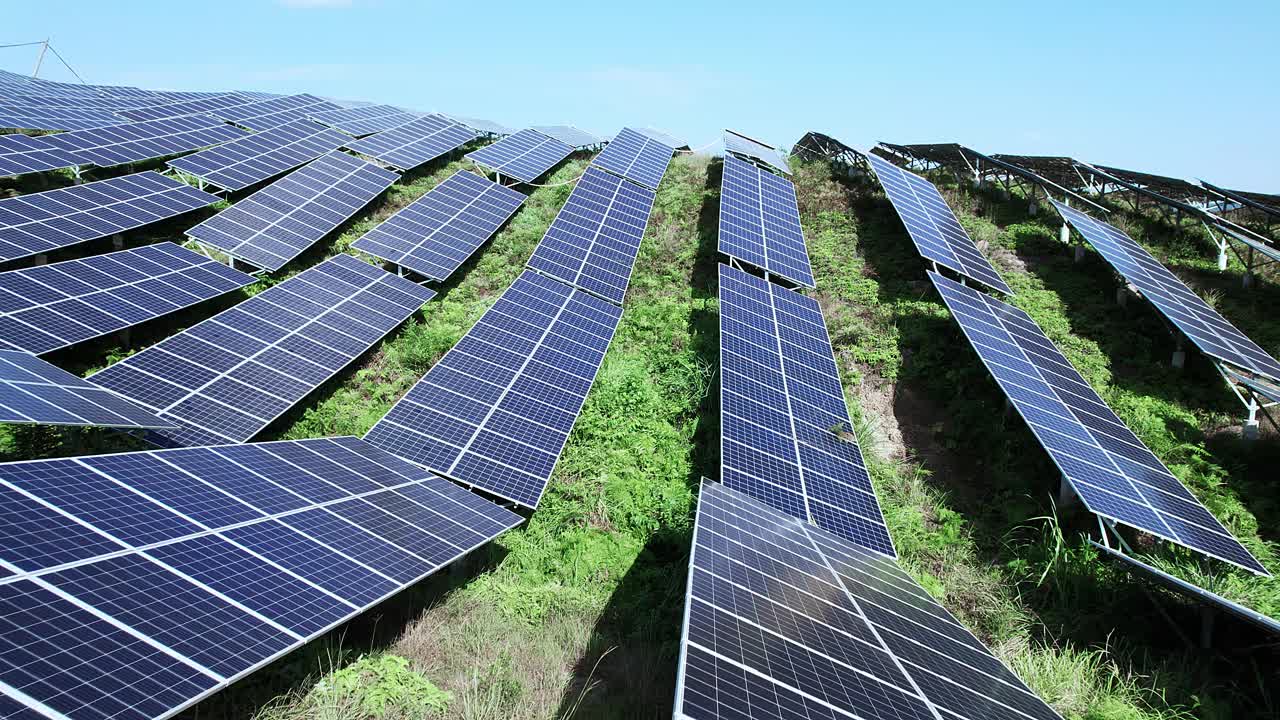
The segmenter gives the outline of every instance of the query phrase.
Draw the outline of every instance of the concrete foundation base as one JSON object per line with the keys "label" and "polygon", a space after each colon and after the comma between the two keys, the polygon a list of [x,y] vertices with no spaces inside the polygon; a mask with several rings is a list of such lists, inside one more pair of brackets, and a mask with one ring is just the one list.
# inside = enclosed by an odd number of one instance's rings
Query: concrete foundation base
{"label": "concrete foundation base", "polygon": [[1185,368],[1186,352],[1182,350],[1177,350],[1172,354],[1171,365],[1177,369]]}
{"label": "concrete foundation base", "polygon": [[1074,246],[1073,256],[1075,264],[1083,261],[1085,257],[1085,249],[1082,243]]}
{"label": "concrete foundation base", "polygon": [[1251,289],[1255,283],[1255,278],[1254,274],[1250,272],[1247,272],[1243,274],[1241,282],[1244,289]]}
{"label": "concrete foundation base", "polygon": [[1070,241],[1070,228],[1068,224],[1064,223],[1060,228],[1059,236],[1060,240],[1063,244],[1068,244]]}
{"label": "concrete foundation base", "polygon": [[1259,424],[1257,420],[1247,421],[1242,427],[1241,438],[1247,441],[1254,441],[1258,439],[1260,432]]}

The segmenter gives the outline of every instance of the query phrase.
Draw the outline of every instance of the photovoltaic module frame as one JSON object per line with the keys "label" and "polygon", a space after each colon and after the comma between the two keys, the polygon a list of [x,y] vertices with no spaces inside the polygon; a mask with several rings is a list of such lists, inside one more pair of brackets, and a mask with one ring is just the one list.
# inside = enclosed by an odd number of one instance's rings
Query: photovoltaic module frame
{"label": "photovoltaic module frame", "polygon": [[346,135],[308,120],[298,120],[190,155],[168,161],[168,166],[229,191],[238,191],[286,172],[342,147],[349,139]]}
{"label": "photovoltaic module frame", "polygon": [[812,288],[815,284],[802,231],[794,185],[787,180],[733,156],[725,156],[720,201],[718,251],[797,284]]}
{"label": "photovoltaic module frame", "polygon": [[155,428],[173,428],[173,423],[162,419],[109,390],[75,376],[28,353],[20,351],[0,350],[0,423],[114,427],[132,429]]}

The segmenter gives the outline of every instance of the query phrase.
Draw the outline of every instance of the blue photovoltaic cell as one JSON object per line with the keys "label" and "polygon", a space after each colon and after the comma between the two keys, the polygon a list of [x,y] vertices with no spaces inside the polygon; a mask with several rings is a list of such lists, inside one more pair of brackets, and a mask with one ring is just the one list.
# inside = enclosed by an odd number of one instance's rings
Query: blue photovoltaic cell
{"label": "blue photovoltaic cell", "polygon": [[252,284],[255,278],[179,246],[166,242],[128,250],[0,273],[0,348],[24,350],[38,355],[126,328]]}
{"label": "blue photovoltaic cell", "polygon": [[639,247],[642,240],[655,196],[654,192],[593,167],[585,172],[528,261],[528,267],[619,304],[623,302]]}
{"label": "blue photovoltaic cell", "polygon": [[[0,681],[38,703],[70,717],[142,719],[169,715],[345,621],[521,522],[520,517],[357,439],[348,437],[94,456],[0,464]],[[283,493],[328,482],[340,473],[359,478],[369,490],[358,495],[338,490],[324,505],[297,498],[285,508],[269,509],[263,487]],[[27,705],[23,696],[0,696],[0,708],[7,716]],[[393,563],[411,573],[389,573]]]}
{"label": "blue photovoltaic cell", "polygon": [[633,131],[644,136],[656,141],[673,149],[688,148],[688,143],[682,139],[676,137],[657,129],[644,127],[633,128]]}
{"label": "blue photovoltaic cell", "polygon": [[134,97],[66,97],[46,95],[0,92],[0,102],[26,107],[48,107],[86,109],[105,109],[117,114],[123,109],[140,107],[153,102],[150,98]]}
{"label": "blue photovoltaic cell", "polygon": [[410,170],[441,156],[477,138],[476,132],[468,127],[438,114],[430,114],[416,119],[406,124],[358,140],[347,142],[346,147],[394,168]]}
{"label": "blue photovoltaic cell", "polygon": [[232,257],[270,271],[276,271],[339,226],[399,179],[399,175],[340,151],[333,151],[284,177],[189,230],[187,236],[223,251]]}
{"label": "blue photovoltaic cell", "polygon": [[629,128],[624,128],[592,162],[594,166],[604,169],[628,179],[652,190],[656,190],[671,160],[675,149]]}
{"label": "blue photovoltaic cell", "polygon": [[576,149],[592,146],[601,143],[602,139],[592,134],[570,125],[554,125],[550,126],[531,126],[531,129],[559,141]]}
{"label": "blue photovoltaic cell", "polygon": [[973,347],[1089,511],[1261,574],[1270,574],[1118,418],[1025,312],[931,272],[930,277]]}
{"label": "blue photovoltaic cell", "polygon": [[1280,381],[1280,363],[1230,323],[1141,246],[1120,230],[1054,200],[1054,205],[1068,222],[1126,279],[1206,355],[1260,374],[1273,380]]}
{"label": "blue photovoltaic cell", "polygon": [[111,366],[95,375],[93,380],[149,408],[181,429],[150,434],[156,444],[185,446],[246,441],[367,350],[434,296],[435,292],[346,255],[337,255],[215,316]]}
{"label": "blue photovoltaic cell", "polygon": [[728,486],[866,548],[892,556],[896,555],[859,447],[853,435],[840,376],[821,310],[817,301],[723,264],[719,266],[722,465],[722,481]]}
{"label": "blue photovoltaic cell", "polygon": [[731,130],[725,130],[724,143],[727,152],[758,160],[785,174],[792,174],[785,155],[776,148]]}
{"label": "blue photovoltaic cell", "polygon": [[30,137],[20,134],[0,135],[0,176],[14,176],[30,173],[78,166],[78,161],[65,151],[58,148],[39,137]]}
{"label": "blue photovoltaic cell", "polygon": [[466,155],[467,158],[502,175],[524,182],[532,182],[558,164],[573,152],[573,147],[533,130],[526,129]]}
{"label": "blue photovoltaic cell", "polygon": [[245,136],[244,131],[211,118],[196,116],[124,124],[46,136],[48,142],[66,151],[81,164],[90,164],[107,167],[183,153],[233,140]]}
{"label": "blue photovoltaic cell", "polygon": [[349,139],[344,134],[324,127],[308,120],[298,120],[187,156],[168,161],[167,165],[229,191],[237,191],[278,175],[340,148]]}
{"label": "blue photovoltaic cell", "polygon": [[22,351],[0,350],[0,423],[71,425],[134,428],[172,428],[174,423],[160,418],[114,393],[62,370]]}
{"label": "blue photovoltaic cell", "polygon": [[257,131],[263,131],[288,123],[306,118],[314,113],[342,109],[336,104],[308,94],[295,95],[279,97],[216,109],[210,113],[215,117]]}
{"label": "blue photovoltaic cell", "polygon": [[310,119],[353,136],[358,137],[398,127],[417,119],[418,115],[390,105],[373,105],[344,109],[315,112],[309,115]]}
{"label": "blue photovoltaic cell", "polygon": [[117,111],[119,115],[133,121],[146,121],[193,115],[210,114],[218,110],[250,102],[249,98],[236,94],[221,95],[179,102],[138,107]]}
{"label": "blue photovoltaic cell", "polygon": [[369,431],[366,440],[396,455],[457,480],[532,508],[536,507],[597,372],[620,317],[620,308],[526,270],[453,348]]}
{"label": "blue photovoltaic cell", "polygon": [[420,198],[396,213],[353,243],[353,247],[411,270],[433,280],[445,280],[517,211],[526,198],[523,194],[468,171],[458,171]]}
{"label": "blue photovoltaic cell", "polygon": [[1061,720],[1059,716],[890,558],[868,551],[716,483],[703,480],[690,561],[686,611],[677,680],[676,718],[699,720],[775,720],[779,718],[861,718],[882,720]]}
{"label": "blue photovoltaic cell", "polygon": [[789,181],[732,156],[725,156],[720,203],[718,251],[748,263],[798,284],[808,287],[815,286],[801,226],[794,185]]}
{"label": "blue photovoltaic cell", "polygon": [[108,109],[44,107],[23,106],[0,102],[0,128],[28,130],[63,131],[75,131],[121,124],[125,120]]}
{"label": "blue photovoltaic cell", "polygon": [[448,117],[455,121],[473,129],[478,132],[496,136],[503,136],[516,133],[515,129],[508,127],[496,122],[482,119],[449,115]]}
{"label": "blue photovoltaic cell", "polygon": [[873,154],[865,154],[867,158],[921,255],[927,259],[1009,295],[1013,292],[983,255],[961,225],[937,189],[932,183]]}
{"label": "blue photovoltaic cell", "polygon": [[17,259],[124,232],[216,203],[218,198],[155,172],[148,171],[80,185],[0,200],[0,262]]}

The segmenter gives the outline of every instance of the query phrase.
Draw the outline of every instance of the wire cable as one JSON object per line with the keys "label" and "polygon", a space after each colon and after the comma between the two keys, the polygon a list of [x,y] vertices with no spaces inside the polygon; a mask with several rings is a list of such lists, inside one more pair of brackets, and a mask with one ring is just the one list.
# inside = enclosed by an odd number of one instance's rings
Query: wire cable
{"label": "wire cable", "polygon": [[52,51],[57,58],[83,85],[89,85],[70,65],[50,43],[47,48]]}

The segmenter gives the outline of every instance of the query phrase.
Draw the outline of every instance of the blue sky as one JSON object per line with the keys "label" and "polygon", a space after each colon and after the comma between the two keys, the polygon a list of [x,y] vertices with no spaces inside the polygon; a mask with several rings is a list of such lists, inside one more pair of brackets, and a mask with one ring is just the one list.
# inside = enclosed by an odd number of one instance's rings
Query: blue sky
{"label": "blue sky", "polygon": [[[222,2],[70,2],[47,0],[7,8],[0,44],[52,38],[54,45],[89,82],[187,90],[238,89],[311,93],[489,118],[513,126],[568,122],[604,134],[628,124],[661,127],[697,146],[716,140],[726,125],[786,146],[810,129],[825,131],[859,148],[877,142],[960,142],[987,153],[1062,154],[1097,163],[1215,182],[1248,190],[1280,193],[1280,98],[1274,86],[1280,67],[1272,29],[1280,22],[1280,3],[1237,2],[1222,10],[1191,2],[964,3],[960,2],[721,2],[531,3],[371,0],[229,0]],[[0,68],[30,73],[36,49],[0,49]],[[69,79],[69,74],[49,57],[41,77]]]}

